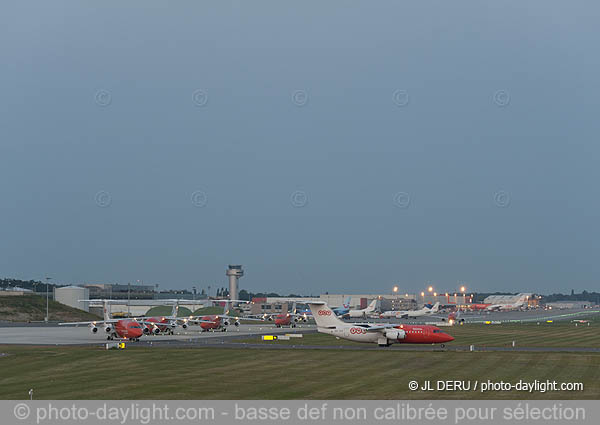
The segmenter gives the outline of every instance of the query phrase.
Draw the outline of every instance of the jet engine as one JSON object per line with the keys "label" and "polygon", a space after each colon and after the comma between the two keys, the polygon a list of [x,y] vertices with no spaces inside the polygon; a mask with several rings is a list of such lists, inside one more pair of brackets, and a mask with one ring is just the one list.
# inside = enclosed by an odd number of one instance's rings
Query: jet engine
{"label": "jet engine", "polygon": [[187,322],[185,322],[182,324],[182,328],[184,329],[187,329],[188,325]]}
{"label": "jet engine", "polygon": [[229,319],[228,321],[227,319],[223,321],[223,325],[225,326],[229,326],[230,324]]}
{"label": "jet engine", "polygon": [[98,329],[95,325],[91,325],[90,328],[90,332],[94,334],[97,333]]}
{"label": "jet engine", "polygon": [[155,335],[158,335],[161,331],[159,327],[155,327],[153,331]]}
{"label": "jet engine", "polygon": [[401,329],[386,329],[385,334],[386,337],[391,340],[400,340],[405,338],[405,331]]}
{"label": "jet engine", "polygon": [[150,330],[147,326],[144,326],[143,331],[144,334],[146,335],[150,334],[151,331]]}
{"label": "jet engine", "polygon": [[238,327],[240,326],[240,322],[236,320],[234,323],[235,326]]}
{"label": "jet engine", "polygon": [[104,330],[105,330],[106,333],[110,333],[112,330],[113,329],[111,325],[107,325]]}

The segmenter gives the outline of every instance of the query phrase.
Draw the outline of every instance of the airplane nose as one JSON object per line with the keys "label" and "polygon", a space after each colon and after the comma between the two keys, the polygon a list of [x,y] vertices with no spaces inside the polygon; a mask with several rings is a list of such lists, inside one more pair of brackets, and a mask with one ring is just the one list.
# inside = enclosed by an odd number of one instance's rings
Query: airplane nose
{"label": "airplane nose", "polygon": [[449,342],[454,340],[454,337],[451,336],[447,334],[445,334],[445,338],[444,342]]}

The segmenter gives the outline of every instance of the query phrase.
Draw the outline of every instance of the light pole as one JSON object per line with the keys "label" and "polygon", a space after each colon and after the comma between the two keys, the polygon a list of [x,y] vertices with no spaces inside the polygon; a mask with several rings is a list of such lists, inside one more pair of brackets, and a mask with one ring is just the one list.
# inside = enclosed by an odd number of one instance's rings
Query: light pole
{"label": "light pole", "polygon": [[128,318],[131,317],[130,310],[130,300],[131,288],[131,284],[129,281],[128,286],[128,304],[127,302],[128,308]]}
{"label": "light pole", "polygon": [[46,277],[47,291],[46,292],[46,313],[45,322],[47,323],[49,319],[49,281],[53,278],[49,277]]}

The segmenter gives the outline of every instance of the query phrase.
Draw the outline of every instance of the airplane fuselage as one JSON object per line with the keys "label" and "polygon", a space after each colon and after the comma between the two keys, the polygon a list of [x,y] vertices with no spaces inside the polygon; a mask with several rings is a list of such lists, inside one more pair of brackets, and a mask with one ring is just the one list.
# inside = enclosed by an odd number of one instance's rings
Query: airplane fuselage
{"label": "airplane fuselage", "polygon": [[140,338],[143,334],[143,328],[141,324],[135,320],[129,319],[124,319],[116,322],[113,329],[117,336],[121,338],[130,339],[136,339]]}
{"label": "airplane fuselage", "polygon": [[[387,343],[431,344],[441,344],[452,341],[454,338],[432,325],[398,325],[384,331],[387,336]],[[349,324],[332,327],[319,327],[318,331],[322,333],[357,342],[368,343],[380,343],[383,335],[381,332],[368,331],[366,324]]]}

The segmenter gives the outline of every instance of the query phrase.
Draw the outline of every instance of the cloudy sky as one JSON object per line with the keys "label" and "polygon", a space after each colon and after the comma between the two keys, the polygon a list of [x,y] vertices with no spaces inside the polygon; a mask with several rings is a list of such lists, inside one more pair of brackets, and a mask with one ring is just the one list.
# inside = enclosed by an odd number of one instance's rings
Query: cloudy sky
{"label": "cloudy sky", "polygon": [[144,281],[166,288],[226,286],[226,264],[243,264],[246,272],[240,287],[252,291],[357,293],[387,291],[395,284],[412,293],[430,282],[441,291],[452,291],[462,282],[472,291],[527,290],[543,292],[598,289],[599,192],[600,64],[597,2],[513,1],[494,3],[475,1],[379,2],[183,1],[111,1],[99,2],[43,1],[7,3],[0,17],[0,129],[0,277],[35,279],[51,276],[59,283]]}

